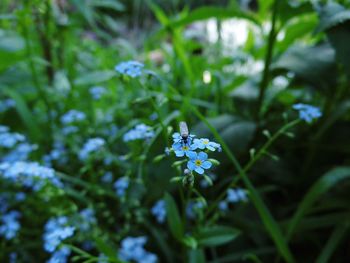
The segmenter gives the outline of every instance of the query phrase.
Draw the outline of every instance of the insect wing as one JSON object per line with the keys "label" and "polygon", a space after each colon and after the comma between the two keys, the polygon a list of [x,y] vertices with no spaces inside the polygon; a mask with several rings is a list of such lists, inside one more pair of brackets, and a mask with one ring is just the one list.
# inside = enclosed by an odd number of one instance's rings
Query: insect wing
{"label": "insect wing", "polygon": [[188,128],[186,122],[180,122],[179,125],[180,129],[180,133],[181,137],[186,138],[188,138],[189,134]]}

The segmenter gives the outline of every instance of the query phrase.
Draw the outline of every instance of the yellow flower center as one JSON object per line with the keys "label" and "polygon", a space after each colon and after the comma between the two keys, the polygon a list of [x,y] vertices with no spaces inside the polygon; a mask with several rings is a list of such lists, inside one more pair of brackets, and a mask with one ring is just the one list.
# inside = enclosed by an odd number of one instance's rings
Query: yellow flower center
{"label": "yellow flower center", "polygon": [[209,140],[203,140],[203,144],[205,144],[205,145],[209,143]]}
{"label": "yellow flower center", "polygon": [[187,146],[183,146],[182,149],[184,151],[186,151],[190,148]]}
{"label": "yellow flower center", "polygon": [[196,161],[195,159],[195,163],[197,166],[201,166],[202,162],[202,161],[197,159]]}

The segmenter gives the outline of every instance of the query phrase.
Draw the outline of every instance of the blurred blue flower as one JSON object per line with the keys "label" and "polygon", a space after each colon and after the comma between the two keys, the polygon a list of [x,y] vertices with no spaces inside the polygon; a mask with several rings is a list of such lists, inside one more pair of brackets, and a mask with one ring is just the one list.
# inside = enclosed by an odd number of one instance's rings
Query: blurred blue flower
{"label": "blurred blue flower", "polygon": [[2,176],[6,179],[14,183],[20,184],[24,186],[32,189],[36,191],[40,190],[47,182],[50,182],[57,187],[61,187],[63,186],[60,180],[56,177],[53,169],[41,166],[37,163],[33,162],[16,162],[12,163],[4,162],[0,164],[0,176]]}
{"label": "blurred blue flower", "polygon": [[322,115],[322,113],[319,108],[314,106],[300,103],[293,105],[293,109],[298,110],[299,112],[299,118],[309,123],[310,123],[315,119],[320,118]]}
{"label": "blurred blue flower", "polygon": [[27,161],[28,158],[31,152],[37,149],[38,147],[37,145],[33,145],[28,143],[20,143],[10,152],[4,156],[1,160],[3,162],[10,162],[23,161]]}
{"label": "blurred blue flower", "polygon": [[25,137],[21,134],[17,133],[12,133],[7,131],[5,132],[0,133],[0,147],[7,148],[11,148],[15,146],[18,142],[22,142],[25,141]]}
{"label": "blurred blue flower", "polygon": [[208,155],[204,152],[199,152],[198,154],[194,152],[190,152],[188,155],[188,156],[190,159],[187,164],[187,166],[189,170],[197,172],[198,174],[202,174],[204,173],[204,169],[209,169],[212,165],[212,163],[211,162],[206,159],[208,159]]}
{"label": "blurred blue flower", "polygon": [[23,192],[19,192],[15,194],[15,200],[20,202],[21,201],[25,200],[26,196],[27,195]]}
{"label": "blurred blue flower", "polygon": [[16,263],[17,261],[17,253],[13,252],[11,254],[10,252],[9,259],[9,263]]}
{"label": "blurred blue flower", "polygon": [[86,160],[92,152],[95,152],[100,150],[105,144],[105,140],[101,138],[91,138],[86,142],[81,150],[80,149],[79,155],[79,159],[82,160]]}
{"label": "blurred blue flower", "polygon": [[21,214],[17,211],[14,210],[2,215],[1,221],[2,223],[0,227],[0,236],[4,236],[7,240],[9,240],[13,239],[16,235],[20,228],[20,224],[18,220]]}
{"label": "blurred blue flower", "polygon": [[44,245],[44,249],[48,252],[54,252],[61,243],[64,240],[74,235],[75,227],[69,226],[68,223],[68,218],[64,216],[61,216],[56,218],[52,218],[47,222],[45,226],[45,230],[43,235]]}
{"label": "blurred blue flower", "polygon": [[227,192],[227,196],[226,200],[231,203],[236,203],[242,201],[247,201],[247,193],[244,189],[238,188],[236,189],[228,189]]}
{"label": "blurred blue flower", "polygon": [[63,246],[63,247],[53,253],[51,257],[46,263],[66,263],[68,258],[71,253],[71,250],[67,247]]}
{"label": "blurred blue flower", "polygon": [[218,206],[221,211],[227,211],[228,209],[228,204],[227,200],[223,200],[219,202]]}
{"label": "blurred blue flower", "polygon": [[94,100],[99,100],[102,96],[102,95],[106,93],[106,89],[104,87],[98,86],[94,86],[96,87],[91,87],[89,91],[91,95]]}
{"label": "blurred blue flower", "polygon": [[144,64],[141,63],[136,61],[125,61],[127,62],[122,62],[115,66],[115,70],[119,73],[125,75],[127,75],[133,78],[140,76],[141,76],[143,67],[144,67]]}
{"label": "blurred blue flower", "polygon": [[126,177],[121,177],[114,183],[114,187],[116,192],[116,195],[120,197],[124,196],[126,191],[129,186],[129,179]]}
{"label": "blurred blue flower", "polygon": [[111,183],[113,180],[113,173],[109,171],[107,172],[101,177],[101,181],[104,183]]}
{"label": "blurred blue flower", "polygon": [[87,208],[83,210],[79,213],[81,220],[77,226],[81,231],[85,232],[89,230],[94,223],[95,225],[97,221],[96,219],[94,210],[90,208]]}
{"label": "blurred blue flower", "polygon": [[99,253],[98,262],[99,263],[109,263],[109,259],[105,254],[101,253],[100,255]]}
{"label": "blurred blue flower", "polygon": [[62,116],[61,117],[61,123],[64,124],[69,124],[75,122],[77,122],[85,120],[86,116],[85,113],[78,111],[73,109],[69,111]]}
{"label": "blurred blue flower", "polygon": [[204,207],[205,206],[203,202],[199,201],[189,201],[186,207],[186,216],[191,219],[194,219],[196,216]]}
{"label": "blurred blue flower", "polygon": [[13,108],[16,104],[14,100],[12,99],[6,99],[2,101],[0,101],[0,113],[2,113],[6,111],[11,108]]}
{"label": "blurred blue flower", "polygon": [[126,142],[141,139],[149,139],[153,137],[154,137],[154,133],[151,127],[148,126],[144,124],[140,124],[135,127],[135,128],[130,130],[126,133],[125,133],[123,137],[123,141]]}
{"label": "blurred blue flower", "polygon": [[62,128],[62,132],[64,135],[68,135],[74,133],[75,133],[79,130],[78,127],[70,125],[68,126],[66,126]]}
{"label": "blurred blue flower", "polygon": [[163,223],[165,221],[166,215],[165,201],[163,200],[158,200],[155,205],[151,208],[151,212],[156,218],[158,222],[159,223]]}
{"label": "blurred blue flower", "polygon": [[121,247],[119,251],[119,258],[124,261],[132,261],[132,260],[138,263],[153,263],[157,262],[157,257],[156,255],[145,250],[143,246],[147,243],[147,238],[142,236],[143,237],[127,237],[121,241]]}
{"label": "blurred blue flower", "polygon": [[193,143],[194,145],[194,149],[200,149],[202,150],[207,149],[211,151],[215,151],[217,148],[220,152],[221,151],[221,147],[220,144],[213,142],[206,138],[202,138],[200,139],[194,139]]}

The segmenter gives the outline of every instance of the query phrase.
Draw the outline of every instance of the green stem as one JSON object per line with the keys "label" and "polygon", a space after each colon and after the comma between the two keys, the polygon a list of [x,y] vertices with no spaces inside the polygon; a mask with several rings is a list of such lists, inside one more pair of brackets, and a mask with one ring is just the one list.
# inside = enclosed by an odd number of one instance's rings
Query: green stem
{"label": "green stem", "polygon": [[217,131],[196,108],[192,107],[192,104],[187,106],[191,107],[196,116],[204,122],[214,135],[217,141],[221,144],[224,151],[238,172],[239,175],[248,190],[249,190],[251,199],[256,209],[260,216],[265,227],[269,233],[276,246],[279,251],[280,255],[284,258],[286,262],[290,263],[295,261],[290,251],[286,241],[283,236],[278,224],[275,220],[262,199],[262,198],[249,179],[246,174],[246,173],[237,160],[227,145]]}
{"label": "green stem", "polygon": [[260,120],[264,100],[267,87],[269,83],[270,71],[270,67],[272,59],[274,46],[276,39],[277,32],[276,31],[277,12],[279,0],[274,0],[272,19],[271,25],[271,29],[269,33],[267,51],[265,59],[264,68],[262,79],[260,83],[260,88],[257,105],[256,118]]}

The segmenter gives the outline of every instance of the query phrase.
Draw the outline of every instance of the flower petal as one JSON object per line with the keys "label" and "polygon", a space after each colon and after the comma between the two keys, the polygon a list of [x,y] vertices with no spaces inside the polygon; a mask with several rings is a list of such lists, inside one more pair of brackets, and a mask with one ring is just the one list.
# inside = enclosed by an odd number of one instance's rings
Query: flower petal
{"label": "flower petal", "polygon": [[202,168],[197,166],[195,170],[198,174],[203,174],[204,173],[204,169],[202,169]]}
{"label": "flower petal", "polygon": [[202,160],[203,161],[207,160],[208,156],[205,152],[200,152],[198,155],[198,159]]}
{"label": "flower petal", "polygon": [[178,150],[180,151],[175,151],[175,155],[178,157],[183,157],[185,155],[184,151]]}
{"label": "flower petal", "polygon": [[197,154],[193,151],[188,151],[187,155],[191,160],[196,159],[197,159]]}
{"label": "flower petal", "polygon": [[187,164],[187,168],[192,171],[196,169],[196,166],[194,162],[193,161],[189,161]]}
{"label": "flower petal", "polygon": [[201,167],[205,169],[209,169],[212,165],[213,164],[209,161],[204,161],[201,166]]}

